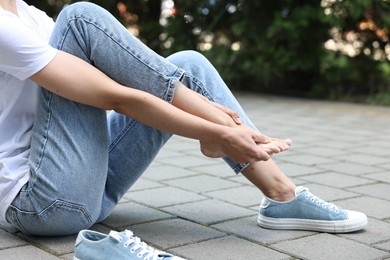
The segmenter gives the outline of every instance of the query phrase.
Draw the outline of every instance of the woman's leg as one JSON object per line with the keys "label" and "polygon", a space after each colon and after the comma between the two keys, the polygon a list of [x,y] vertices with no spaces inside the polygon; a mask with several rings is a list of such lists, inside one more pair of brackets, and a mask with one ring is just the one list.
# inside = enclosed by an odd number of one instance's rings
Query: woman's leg
{"label": "woman's leg", "polygon": [[146,170],[162,147],[171,136],[172,134],[152,128],[123,115],[115,112],[110,112],[108,117],[109,137],[109,157],[108,172],[102,204],[101,211],[98,222],[104,220],[111,212],[122,197]]}
{"label": "woman's leg", "polygon": [[[187,86],[211,100],[230,108],[239,113],[244,124],[256,129],[254,125],[248,117],[238,102],[213,66],[208,60],[198,53],[193,51],[183,51],[169,56],[167,59],[179,67],[186,71],[184,76],[182,82]],[[266,195],[273,199],[282,200],[291,199],[294,195],[295,186],[285,175],[272,160],[256,162],[248,166],[236,163],[225,157],[225,161],[237,172],[241,172],[257,187]]]}

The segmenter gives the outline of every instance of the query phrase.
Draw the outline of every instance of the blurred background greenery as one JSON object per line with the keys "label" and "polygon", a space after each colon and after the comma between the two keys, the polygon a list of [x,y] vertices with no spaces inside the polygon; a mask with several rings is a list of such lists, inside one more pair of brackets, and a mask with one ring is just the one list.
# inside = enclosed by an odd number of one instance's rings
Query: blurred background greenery
{"label": "blurred background greenery", "polygon": [[[166,56],[177,51],[188,49],[198,50],[208,57],[220,72],[225,80],[232,89],[284,95],[336,100],[341,100],[390,105],[390,0],[281,0],[277,1],[223,0],[115,0],[99,0],[94,2],[109,10],[117,18],[134,34],[161,55]],[[27,2],[45,11],[54,18],[63,6],[78,1],[64,0],[28,0]]]}

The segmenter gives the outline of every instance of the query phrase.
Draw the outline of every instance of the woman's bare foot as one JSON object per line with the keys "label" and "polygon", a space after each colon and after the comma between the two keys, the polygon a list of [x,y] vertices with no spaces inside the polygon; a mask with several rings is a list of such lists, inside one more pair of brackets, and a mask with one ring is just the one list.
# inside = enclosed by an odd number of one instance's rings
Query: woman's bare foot
{"label": "woman's bare foot", "polygon": [[[286,140],[275,138],[271,138],[270,142],[265,144],[258,144],[258,146],[270,155],[271,155],[285,151],[289,149],[292,143],[291,139],[284,139]],[[227,156],[223,153],[223,151],[218,147],[217,147],[211,143],[205,142],[200,141],[200,147],[202,154],[208,157],[213,158],[219,158]]]}
{"label": "woman's bare foot", "polygon": [[264,144],[258,144],[260,147],[270,155],[288,150],[292,144],[292,140],[290,139],[285,139],[271,138],[271,142]]}

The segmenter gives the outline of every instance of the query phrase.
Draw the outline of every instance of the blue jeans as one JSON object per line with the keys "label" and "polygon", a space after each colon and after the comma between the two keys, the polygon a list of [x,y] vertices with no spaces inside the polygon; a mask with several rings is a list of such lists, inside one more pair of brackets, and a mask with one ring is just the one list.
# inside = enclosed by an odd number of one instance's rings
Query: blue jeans
{"label": "blue jeans", "polygon": [[[106,218],[120,199],[138,179],[153,160],[161,148],[172,135],[147,126],[130,118],[114,112],[107,113],[103,110],[68,100],[42,89],[35,123],[32,132],[31,150],[29,160],[31,175],[29,182],[24,186],[7,211],[7,221],[25,233],[33,235],[62,235],[73,234]],[[215,69],[203,56],[193,51],[181,52],[166,58],[157,55],[131,34],[115,19],[107,11],[89,3],[78,3],[65,8],[58,18],[51,42],[54,47],[77,56],[98,68],[120,84],[148,92],[168,102],[172,101],[177,81],[181,81],[188,87],[214,101],[224,105],[240,113],[244,123],[254,127]],[[235,172],[240,172],[247,165],[235,163],[228,158],[224,158]]]}

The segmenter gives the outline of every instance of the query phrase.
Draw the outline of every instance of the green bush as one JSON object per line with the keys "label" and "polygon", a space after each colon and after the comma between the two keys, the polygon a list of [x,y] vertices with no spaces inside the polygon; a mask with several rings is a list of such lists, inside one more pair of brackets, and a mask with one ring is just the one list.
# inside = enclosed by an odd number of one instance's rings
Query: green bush
{"label": "green bush", "polygon": [[[201,51],[214,63],[230,86],[234,88],[263,92],[336,99],[352,95],[373,94],[389,89],[389,58],[375,58],[375,54],[390,47],[389,42],[390,9],[389,1],[379,0],[339,1],[238,1],[227,0],[188,1],[176,1],[178,12],[176,16],[171,18],[165,32],[171,42],[168,49],[163,50],[165,55],[182,49],[196,47]],[[347,44],[360,44],[354,48],[358,51],[351,57],[340,49],[328,50],[323,46],[332,37]],[[210,49],[202,50],[202,44],[210,35],[212,39],[209,43]],[[232,46],[238,43],[241,48],[232,50]]]}

